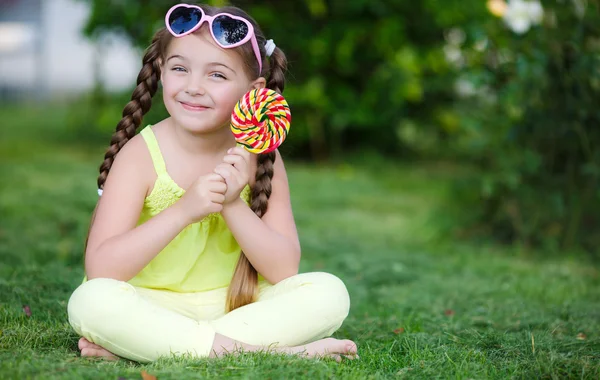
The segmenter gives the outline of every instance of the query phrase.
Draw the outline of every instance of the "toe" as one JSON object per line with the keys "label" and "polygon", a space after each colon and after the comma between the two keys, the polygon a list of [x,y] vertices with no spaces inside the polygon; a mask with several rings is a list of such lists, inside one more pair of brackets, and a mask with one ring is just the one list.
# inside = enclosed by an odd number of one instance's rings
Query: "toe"
{"label": "toe", "polygon": [[104,349],[90,348],[83,348],[81,351],[81,356],[84,357],[103,357],[109,360],[117,360],[118,358],[111,353]]}
{"label": "toe", "polygon": [[96,350],[101,350],[103,349],[102,347],[91,342],[85,338],[81,338],[78,343],[78,346],[80,350],[87,348],[98,349]]}
{"label": "toe", "polygon": [[356,355],[357,353],[357,347],[355,343],[349,340],[345,340],[345,353],[353,355]]}
{"label": "toe", "polygon": [[91,344],[86,338],[82,337],[78,342],[78,347],[80,350],[85,348],[89,346]]}
{"label": "toe", "polygon": [[97,356],[97,350],[92,348],[86,347],[85,347],[81,349],[81,355],[82,357]]}

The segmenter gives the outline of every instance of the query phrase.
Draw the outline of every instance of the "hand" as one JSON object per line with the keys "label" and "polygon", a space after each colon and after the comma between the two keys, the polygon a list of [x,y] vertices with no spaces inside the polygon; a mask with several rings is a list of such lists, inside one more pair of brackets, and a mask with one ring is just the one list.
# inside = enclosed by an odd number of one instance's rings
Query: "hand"
{"label": "hand", "polygon": [[176,204],[184,215],[189,224],[194,223],[199,221],[211,213],[221,212],[225,198],[225,193],[227,190],[227,186],[222,176],[217,174],[212,173],[201,177],[190,186],[182,197]]}
{"label": "hand", "polygon": [[236,147],[229,150],[227,155],[223,158],[223,163],[219,164],[214,170],[215,173],[220,175],[225,181],[227,185],[227,190],[225,194],[225,200],[223,204],[228,204],[239,198],[242,190],[249,183],[249,171],[250,153],[241,147]]}

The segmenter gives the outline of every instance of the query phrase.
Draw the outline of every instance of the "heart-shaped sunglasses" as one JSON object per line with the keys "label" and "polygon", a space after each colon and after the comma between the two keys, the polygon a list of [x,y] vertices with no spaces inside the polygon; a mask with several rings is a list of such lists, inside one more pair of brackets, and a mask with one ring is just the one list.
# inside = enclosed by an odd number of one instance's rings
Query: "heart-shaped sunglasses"
{"label": "heart-shaped sunglasses", "polygon": [[180,37],[190,34],[197,30],[205,21],[208,22],[211,34],[216,43],[223,48],[235,48],[245,43],[250,40],[257,60],[259,65],[259,76],[262,71],[262,60],[252,24],[246,19],[226,13],[220,13],[213,16],[206,15],[200,7],[194,5],[184,4],[177,4],[169,9],[165,18],[166,27],[173,36]]}

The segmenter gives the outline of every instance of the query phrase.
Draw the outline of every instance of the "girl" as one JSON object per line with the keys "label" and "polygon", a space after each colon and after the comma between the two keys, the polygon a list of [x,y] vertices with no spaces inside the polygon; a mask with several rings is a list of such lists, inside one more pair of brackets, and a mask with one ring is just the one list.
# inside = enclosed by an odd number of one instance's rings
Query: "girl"
{"label": "girl", "polygon": [[[341,280],[327,273],[298,274],[300,247],[291,208],[287,177],[281,157],[277,152],[255,156],[238,147],[228,126],[233,106],[248,90],[266,87],[283,92],[286,57],[271,41],[267,41],[253,19],[239,9],[232,7],[217,8],[179,4],[170,9],[165,18],[166,27],[157,32],[145,54],[132,99],[126,106],[101,166],[98,180],[100,199],[93,216],[86,249],[85,264],[86,280],[71,296],[68,306],[69,323],[81,337],[79,344],[82,356],[118,356],[141,362],[153,361],[162,356],[179,355],[206,357],[268,348],[277,352],[315,356],[356,358],[358,349],[352,341],[327,338],[341,326],[349,311],[349,296]],[[136,134],[160,81],[163,88],[163,100],[170,117]]]}

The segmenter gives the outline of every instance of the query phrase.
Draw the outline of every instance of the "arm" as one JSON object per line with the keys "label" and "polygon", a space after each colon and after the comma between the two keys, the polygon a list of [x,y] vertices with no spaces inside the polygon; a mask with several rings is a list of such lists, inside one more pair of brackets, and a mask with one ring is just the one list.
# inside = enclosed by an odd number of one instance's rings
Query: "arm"
{"label": "arm", "polygon": [[276,283],[298,273],[301,252],[300,245],[291,207],[289,188],[286,172],[281,156],[277,151],[272,182],[272,191],[267,212],[261,219],[238,197],[234,201],[225,204],[221,213],[230,230],[255,269],[271,283]]}
{"label": "arm", "polygon": [[117,156],[105,183],[103,194],[99,202],[89,236],[85,260],[85,270],[89,279],[100,277],[113,278],[127,282],[143,269],[187,224],[178,207],[168,208],[141,226],[136,227],[145,197],[150,188],[152,178],[156,178],[148,151],[141,136],[136,136],[124,146]]}

